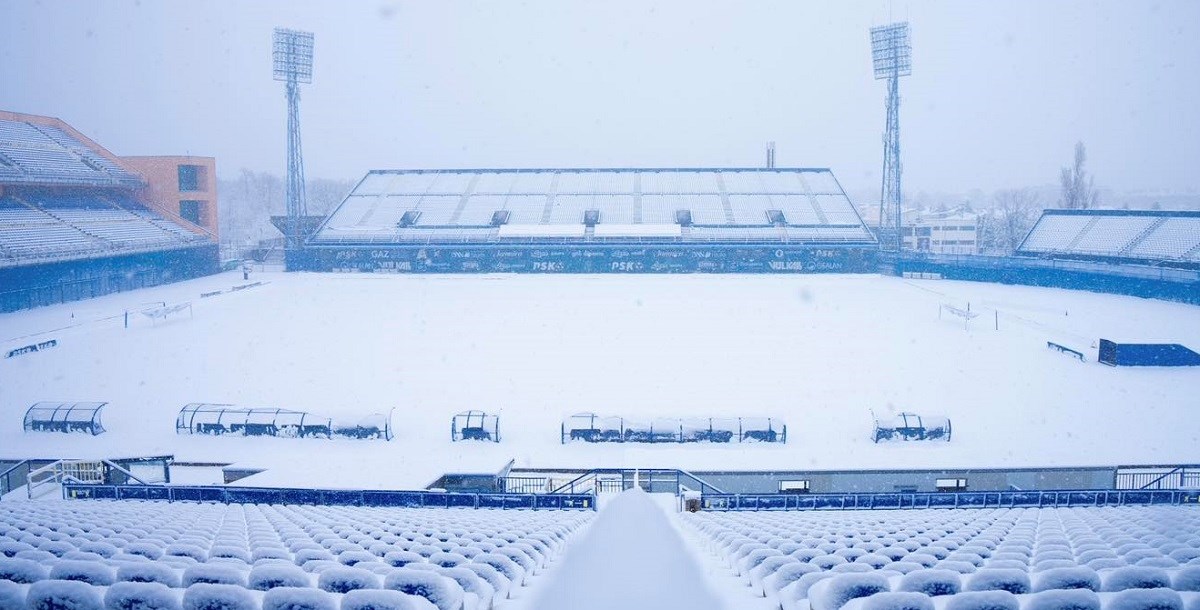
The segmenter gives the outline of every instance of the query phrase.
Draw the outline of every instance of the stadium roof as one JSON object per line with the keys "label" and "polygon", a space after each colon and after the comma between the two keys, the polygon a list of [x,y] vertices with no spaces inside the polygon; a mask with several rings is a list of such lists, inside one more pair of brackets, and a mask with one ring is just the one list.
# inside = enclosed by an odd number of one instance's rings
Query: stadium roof
{"label": "stadium roof", "polygon": [[63,123],[52,118],[6,113],[0,120],[0,183],[11,184],[111,186],[136,187],[142,184],[141,178],[123,168],[97,145],[79,136]]}
{"label": "stadium roof", "polygon": [[835,243],[874,243],[874,239],[831,171],[824,168],[670,168],[648,169],[618,168],[592,169],[568,168],[560,169],[498,169],[378,170],[369,172],[320,227],[310,244],[470,242],[500,242],[508,240],[604,241],[747,241]]}

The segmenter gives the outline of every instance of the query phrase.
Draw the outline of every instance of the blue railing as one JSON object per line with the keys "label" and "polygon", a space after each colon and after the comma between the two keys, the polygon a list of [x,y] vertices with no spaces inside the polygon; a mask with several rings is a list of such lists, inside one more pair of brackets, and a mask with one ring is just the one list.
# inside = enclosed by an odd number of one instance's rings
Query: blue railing
{"label": "blue railing", "polygon": [[382,507],[483,508],[544,510],[559,510],[572,509],[595,510],[595,496],[588,494],[510,494],[415,491],[308,489],[219,486],[113,485],[63,484],[63,496],[67,499],[145,500],[174,502],[179,501],[252,504],[344,505]]}
{"label": "blue railing", "polygon": [[1067,491],[1021,491],[821,494],[764,494],[758,495],[706,494],[701,497],[702,510],[723,511],[802,510],[865,510],[947,508],[1057,507],[1197,504],[1200,500],[1200,491],[1160,490],[1071,490]]}

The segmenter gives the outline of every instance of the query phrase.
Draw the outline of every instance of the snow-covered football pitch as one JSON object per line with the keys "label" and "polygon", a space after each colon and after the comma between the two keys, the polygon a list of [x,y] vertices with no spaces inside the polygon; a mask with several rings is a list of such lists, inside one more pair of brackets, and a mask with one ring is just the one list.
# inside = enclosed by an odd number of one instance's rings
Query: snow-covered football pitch
{"label": "snow-covered football pitch", "polygon": [[[58,346],[0,360],[0,457],[114,457],[171,454],[179,461],[232,463],[266,469],[244,484],[387,488],[422,488],[444,472],[494,472],[511,459],[524,468],[662,467],[704,470],[1018,467],[1193,463],[1200,460],[1200,369],[1112,368],[1095,362],[1097,340],[1178,342],[1200,349],[1200,307],[1082,291],[861,275],[480,275],[430,276],[254,273],[258,286],[230,292],[243,283],[240,272],[0,316],[0,349],[9,350],[55,338]],[[629,417],[772,416],[787,422],[788,443],[652,445],[560,443],[561,418],[580,411]],[[183,405],[195,402],[296,409],[344,419],[393,410],[394,441],[377,441],[193,436],[175,434],[175,417]],[[22,432],[22,414],[37,401],[107,401],[101,436]],[[952,442],[872,443],[872,410],[877,416],[899,411],[947,415],[953,422]],[[499,414],[502,442],[450,442],[450,417],[471,408]],[[186,301],[193,307],[156,321],[139,311]],[[1046,348],[1047,340],[1081,351],[1086,363]],[[967,323],[943,304],[978,314]]]}

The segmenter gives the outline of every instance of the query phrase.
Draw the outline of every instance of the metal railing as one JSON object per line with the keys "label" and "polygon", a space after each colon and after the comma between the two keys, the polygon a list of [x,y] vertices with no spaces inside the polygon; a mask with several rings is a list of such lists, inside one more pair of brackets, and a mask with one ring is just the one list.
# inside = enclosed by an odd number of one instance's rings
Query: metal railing
{"label": "metal railing", "polygon": [[516,494],[413,491],[312,489],[217,486],[129,485],[92,485],[64,483],[62,487],[64,499],[180,501],[249,504],[339,505],[386,507],[476,508],[543,510],[595,510],[595,496],[590,494]]}
{"label": "metal railing", "polygon": [[1200,465],[1175,465],[1158,467],[1130,467],[1118,468],[1114,478],[1114,488],[1120,490],[1200,490]]}
{"label": "metal railing", "polygon": [[575,478],[550,491],[551,494],[593,493],[617,493],[637,486],[649,492],[672,493],[677,494],[686,489],[712,494],[724,494],[725,492],[690,473],[677,469],[592,469],[580,474]]}
{"label": "metal railing", "polygon": [[1187,505],[1200,503],[1200,491],[1160,490],[1073,490],[1069,491],[1019,491],[833,494],[766,494],[746,495],[724,494],[704,494],[701,499],[702,510],[722,511],[805,510],[870,510],[944,508],[1066,507],[1145,505]]}
{"label": "metal railing", "polygon": [[0,497],[20,487],[26,485],[29,473],[34,467],[30,460],[22,460],[9,467],[0,474]]}

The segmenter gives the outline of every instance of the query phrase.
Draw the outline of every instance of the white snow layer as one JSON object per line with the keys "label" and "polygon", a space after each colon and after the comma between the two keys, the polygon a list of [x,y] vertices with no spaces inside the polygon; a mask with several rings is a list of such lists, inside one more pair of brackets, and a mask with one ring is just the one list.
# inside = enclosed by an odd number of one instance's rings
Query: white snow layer
{"label": "white snow layer", "polygon": [[532,605],[536,610],[556,610],[564,608],[575,610],[651,609],[658,610],[718,610],[722,607],[709,590],[694,557],[662,511],[645,492],[636,488],[624,492],[608,502],[581,539],[575,541],[564,556],[553,579],[543,585]]}
{"label": "white snow layer", "polygon": [[[445,471],[494,472],[514,456],[518,467],[681,467],[687,469],[1010,467],[1191,462],[1200,436],[1193,398],[1200,393],[1200,369],[1116,369],[1094,363],[1097,339],[1179,342],[1200,350],[1200,307],[1082,291],[861,275],[729,276],[613,276],[555,275],[415,276],[259,273],[265,285],[203,299],[198,295],[244,283],[231,274],[0,316],[0,347],[4,350],[54,338],[58,347],[0,360],[0,457],[105,457],[173,453],[179,461],[224,462],[268,469],[242,484],[388,488],[424,487]],[[177,436],[174,425],[179,408],[192,401],[289,408],[345,419],[394,409],[395,441]],[[785,444],[560,444],[561,417],[584,410],[640,418],[683,416],[773,416],[789,424]],[[107,400],[103,436],[21,432],[22,414],[35,401]],[[871,411],[880,416],[901,411],[945,414],[953,421],[952,442],[871,443]],[[502,443],[450,442],[450,418],[466,408],[499,413]],[[135,311],[157,302],[192,302],[193,310],[156,323]],[[981,313],[972,322],[937,318],[942,303]],[[1091,361],[1082,363],[1046,348],[1047,340],[1082,350]],[[134,310],[128,330],[121,313]]]}

